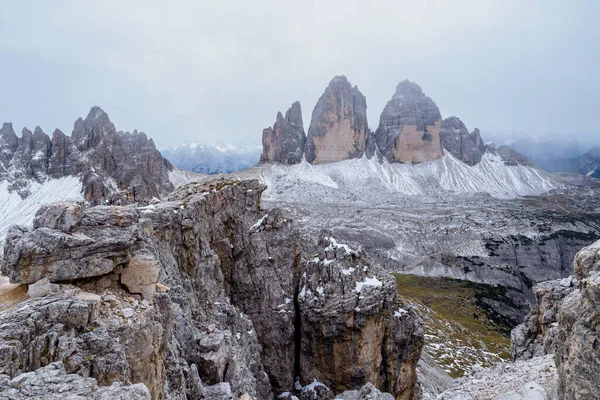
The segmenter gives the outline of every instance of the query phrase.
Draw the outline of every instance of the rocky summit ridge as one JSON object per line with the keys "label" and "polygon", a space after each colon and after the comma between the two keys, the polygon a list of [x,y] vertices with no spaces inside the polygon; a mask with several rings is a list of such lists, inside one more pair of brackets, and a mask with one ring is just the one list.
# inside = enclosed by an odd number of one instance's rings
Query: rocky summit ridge
{"label": "rocky summit ridge", "polygon": [[275,163],[287,165],[299,164],[303,159],[312,164],[324,164],[365,157],[369,159],[375,157],[381,161],[385,159],[390,163],[417,164],[440,159],[447,153],[470,166],[478,165],[486,152],[499,155],[506,165],[533,165],[527,158],[506,146],[497,147],[485,145],[477,128],[470,134],[462,121],[456,117],[442,118],[439,108],[432,99],[425,94],[419,85],[408,80],[401,81],[381,114],[378,128],[373,133],[369,128],[366,111],[367,105],[365,96],[342,75],[333,78],[314,107],[308,133],[304,133],[300,104],[296,101],[284,116],[279,112],[275,124],[263,130],[263,150],[260,163]]}
{"label": "rocky summit ridge", "polygon": [[173,169],[172,165],[162,157],[151,139],[136,130],[132,133],[117,131],[107,114],[100,107],[94,106],[85,119],[80,118],[75,121],[71,137],[57,129],[50,138],[38,125],[33,132],[24,127],[20,139],[15,133],[11,123],[4,123],[0,131],[0,184],[6,181],[6,191],[17,192],[23,200],[32,194],[32,186],[45,183],[49,180],[72,176],[81,179],[83,196],[91,204],[120,204],[149,201],[154,197],[159,197],[174,189],[168,175]]}

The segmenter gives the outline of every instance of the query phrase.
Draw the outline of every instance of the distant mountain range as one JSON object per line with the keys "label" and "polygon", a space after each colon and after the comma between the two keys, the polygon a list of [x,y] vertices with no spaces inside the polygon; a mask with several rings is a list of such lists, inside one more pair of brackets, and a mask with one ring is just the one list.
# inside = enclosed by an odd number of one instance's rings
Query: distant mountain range
{"label": "distant mountain range", "polygon": [[254,146],[250,145],[242,146],[238,147],[230,145],[225,145],[208,142],[200,143],[188,143],[175,148],[170,148],[162,151],[162,155],[172,163],[176,167],[183,170],[204,174],[208,174],[231,173],[246,169],[257,164],[260,158],[262,146],[258,145]]}
{"label": "distant mountain range", "polygon": [[557,159],[558,160],[553,160],[540,164],[540,166],[549,172],[569,172],[584,175],[595,178],[600,178],[600,147],[594,147],[584,154],[578,157]]}

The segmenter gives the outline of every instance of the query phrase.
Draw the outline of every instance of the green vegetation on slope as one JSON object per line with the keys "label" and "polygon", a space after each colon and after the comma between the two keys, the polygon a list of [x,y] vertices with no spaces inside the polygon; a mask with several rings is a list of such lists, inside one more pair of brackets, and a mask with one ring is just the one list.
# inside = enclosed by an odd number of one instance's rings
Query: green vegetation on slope
{"label": "green vegetation on slope", "polygon": [[493,365],[501,361],[509,359],[510,332],[515,322],[498,317],[483,300],[490,299],[507,303],[511,301],[505,297],[505,288],[497,287],[444,278],[428,278],[411,275],[396,275],[398,292],[421,316],[425,323],[425,350],[430,354],[440,367],[453,377],[459,377],[470,371],[473,366],[478,365],[485,367]]}

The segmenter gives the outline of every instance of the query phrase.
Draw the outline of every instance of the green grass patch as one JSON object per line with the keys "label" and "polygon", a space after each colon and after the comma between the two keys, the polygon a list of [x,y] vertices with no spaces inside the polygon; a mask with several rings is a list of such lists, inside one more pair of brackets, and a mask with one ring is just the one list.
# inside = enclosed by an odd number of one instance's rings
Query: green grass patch
{"label": "green grass patch", "polygon": [[509,358],[510,332],[515,322],[500,316],[485,303],[485,298],[510,304],[510,300],[505,296],[506,288],[484,285],[444,278],[428,278],[411,275],[395,275],[399,294],[414,306],[425,322],[426,340],[426,349],[443,369],[453,377],[463,376],[475,363],[486,367]]}

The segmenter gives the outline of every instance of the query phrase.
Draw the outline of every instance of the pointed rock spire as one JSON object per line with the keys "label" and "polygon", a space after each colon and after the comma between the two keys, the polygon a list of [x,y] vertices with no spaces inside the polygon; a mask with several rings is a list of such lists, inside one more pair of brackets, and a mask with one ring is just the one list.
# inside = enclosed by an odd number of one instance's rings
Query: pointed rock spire
{"label": "pointed rock spire", "polygon": [[301,162],[306,139],[303,125],[301,107],[299,102],[294,102],[287,111],[285,117],[279,111],[274,125],[263,130],[262,142],[263,144],[263,151],[260,161],[262,163],[274,162],[286,164],[296,164]]}
{"label": "pointed rock spire", "polygon": [[9,163],[17,149],[19,145],[19,139],[15,133],[13,127],[11,123],[4,123],[0,131],[0,178],[2,178],[2,171],[8,168]]}
{"label": "pointed rock spire", "polygon": [[442,144],[444,150],[452,154],[453,156],[467,164],[472,166],[478,164],[481,160],[483,154],[478,146],[475,142],[462,121],[458,118],[453,116],[443,120],[441,125],[440,136]]}
{"label": "pointed rock spire", "polygon": [[336,76],[332,80],[315,106],[308,132],[305,149],[306,160],[311,163],[325,163],[345,160],[352,158],[359,158],[364,154],[369,133],[366,110],[366,99],[355,85],[353,88],[345,76]]}
{"label": "pointed rock spire", "polygon": [[82,151],[92,148],[99,144],[104,136],[115,134],[116,130],[107,113],[103,111],[100,107],[94,105],[90,110],[85,120],[79,119],[75,122],[72,137],[73,141],[78,148]]}
{"label": "pointed rock spire", "polygon": [[476,127],[473,132],[470,133],[471,138],[476,145],[479,149],[482,155],[486,153],[486,147],[480,134],[480,130]]}

